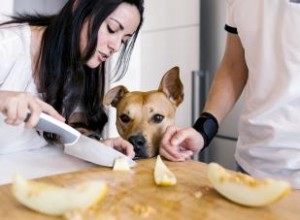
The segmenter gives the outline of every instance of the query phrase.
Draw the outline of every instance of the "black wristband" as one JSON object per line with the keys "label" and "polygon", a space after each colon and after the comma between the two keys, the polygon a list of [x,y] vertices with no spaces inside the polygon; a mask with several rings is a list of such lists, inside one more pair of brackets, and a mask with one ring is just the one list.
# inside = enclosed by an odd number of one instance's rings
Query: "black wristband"
{"label": "black wristband", "polygon": [[218,131],[219,126],[218,122],[215,117],[211,114],[207,112],[203,112],[193,126],[193,128],[199,132],[203,137],[204,141],[204,146],[201,151],[202,151],[206,148],[217,133]]}

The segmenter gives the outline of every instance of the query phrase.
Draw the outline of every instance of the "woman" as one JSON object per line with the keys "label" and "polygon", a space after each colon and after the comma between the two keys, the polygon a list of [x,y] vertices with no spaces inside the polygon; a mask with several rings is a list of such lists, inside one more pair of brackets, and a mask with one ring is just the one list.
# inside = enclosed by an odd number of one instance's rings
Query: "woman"
{"label": "woman", "polygon": [[[105,62],[112,54],[120,50],[120,55],[117,64],[117,78],[122,77],[127,68],[132,49],[143,21],[143,0],[70,0],[56,16],[27,15],[16,17],[11,21],[0,26],[0,105],[1,117],[0,126],[1,142],[0,154],[41,147],[47,144],[45,140],[50,143],[60,141],[58,136],[43,132],[43,138],[32,128],[36,125],[41,111],[46,113],[77,128],[79,126],[85,130],[93,130],[93,137],[99,137],[107,120],[102,102],[105,80]],[[133,148],[128,142],[120,138],[114,138],[103,141],[107,144],[125,152],[129,156],[134,157]],[[29,119],[25,120],[30,111],[31,115]]]}

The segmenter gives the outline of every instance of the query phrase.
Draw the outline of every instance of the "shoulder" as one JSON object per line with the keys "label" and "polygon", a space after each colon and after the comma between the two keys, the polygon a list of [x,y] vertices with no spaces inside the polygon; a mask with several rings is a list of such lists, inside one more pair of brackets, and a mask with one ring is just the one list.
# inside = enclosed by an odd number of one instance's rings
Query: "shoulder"
{"label": "shoulder", "polygon": [[0,27],[0,31],[1,35],[6,36],[19,36],[23,35],[30,34],[30,26],[26,23],[22,24],[14,23],[16,24],[12,24],[2,25]]}
{"label": "shoulder", "polygon": [[258,19],[259,15],[260,12],[261,14],[261,9],[264,7],[265,1],[261,0],[226,0],[227,4],[227,25],[228,25],[235,28],[240,28],[241,26],[245,27],[244,26],[248,27],[249,25],[252,26],[254,22],[255,19]]}
{"label": "shoulder", "polygon": [[31,31],[29,25],[21,24],[15,24],[9,25],[0,26],[0,58],[1,56],[0,63],[0,87],[7,75],[14,71],[22,69],[24,72],[27,67],[29,68],[31,64],[30,41],[31,43]]}
{"label": "shoulder", "polygon": [[6,53],[12,51],[16,54],[16,53],[21,52],[28,52],[30,49],[31,32],[30,28],[28,24],[12,24],[8,25],[0,26],[0,52]]}

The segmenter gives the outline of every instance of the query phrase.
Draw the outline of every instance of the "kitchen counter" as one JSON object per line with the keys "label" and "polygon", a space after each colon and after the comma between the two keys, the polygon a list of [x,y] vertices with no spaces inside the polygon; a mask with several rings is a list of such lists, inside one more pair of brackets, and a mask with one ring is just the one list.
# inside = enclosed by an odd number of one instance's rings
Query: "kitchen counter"
{"label": "kitchen counter", "polygon": [[[84,219],[126,220],[133,219],[152,219],[160,220],[169,219],[180,220],[184,219],[191,220],[196,219],[207,220],[236,219],[251,220],[255,219],[274,220],[300,220],[300,191],[292,191],[288,196],[277,202],[261,208],[254,208],[244,207],[233,203],[218,194],[212,187],[207,178],[206,173],[207,165],[203,163],[192,160],[178,163],[165,161],[166,165],[174,172],[177,177],[177,185],[166,187],[159,187],[154,184],[153,173],[155,163],[155,159],[138,160],[137,166],[128,172],[118,172],[106,167],[90,167],[80,171],[70,173],[51,176],[39,179],[41,181],[53,183],[61,185],[71,185],[86,180],[103,180],[107,182],[109,186],[108,194],[104,199],[99,207],[88,214]],[[53,217],[37,213],[23,206],[14,198],[11,192],[11,185],[4,185],[0,187],[0,199],[1,203],[0,214],[0,220],[40,220],[63,219],[59,217]]]}

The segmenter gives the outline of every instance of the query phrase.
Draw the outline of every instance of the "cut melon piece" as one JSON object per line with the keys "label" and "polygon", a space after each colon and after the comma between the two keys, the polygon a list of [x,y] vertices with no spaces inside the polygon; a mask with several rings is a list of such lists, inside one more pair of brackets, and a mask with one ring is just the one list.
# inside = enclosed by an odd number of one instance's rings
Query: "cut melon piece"
{"label": "cut melon piece", "polygon": [[56,216],[62,215],[70,211],[83,210],[88,208],[93,205],[102,201],[105,196],[107,192],[108,188],[106,183],[102,181],[89,181],[83,182],[72,187],[64,187],[51,184],[47,183],[40,182],[33,180],[28,180],[19,175],[15,175],[13,182],[13,187],[12,185],[13,194],[18,201],[27,207],[41,213]]}
{"label": "cut melon piece", "polygon": [[156,185],[163,186],[168,186],[175,185],[177,182],[176,176],[171,171],[165,164],[162,160],[160,156],[158,154],[156,161],[154,172],[154,178]]}
{"label": "cut melon piece", "polygon": [[208,178],[212,184],[215,189],[222,195],[228,199],[236,203],[246,206],[251,206],[255,207],[264,206],[276,201],[286,196],[291,191],[291,187],[289,183],[285,181],[272,179],[268,178],[264,179],[257,179],[252,177],[248,175],[237,172],[230,172],[218,164],[216,163],[210,163],[207,170]]}
{"label": "cut melon piece", "polygon": [[130,165],[129,167],[128,161],[126,157],[119,157],[115,159],[113,169],[115,171],[129,171],[130,169]]}

